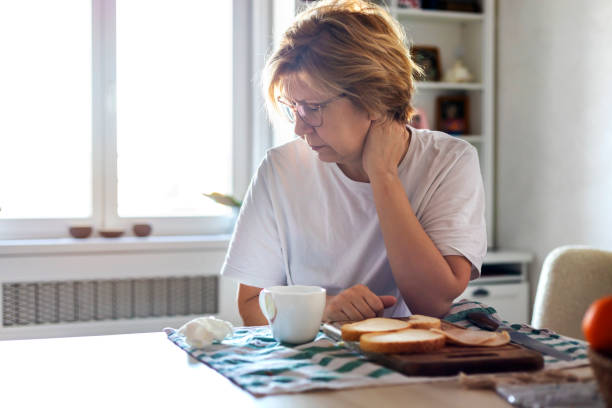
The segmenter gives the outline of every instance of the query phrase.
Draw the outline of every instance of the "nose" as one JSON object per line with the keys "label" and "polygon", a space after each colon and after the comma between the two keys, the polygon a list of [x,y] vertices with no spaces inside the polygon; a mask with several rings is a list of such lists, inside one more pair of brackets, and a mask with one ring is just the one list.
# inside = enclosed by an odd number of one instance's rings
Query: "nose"
{"label": "nose", "polygon": [[294,133],[299,137],[303,139],[309,132],[312,132],[313,128],[313,127],[304,122],[300,116],[296,114],[296,117],[294,125]]}

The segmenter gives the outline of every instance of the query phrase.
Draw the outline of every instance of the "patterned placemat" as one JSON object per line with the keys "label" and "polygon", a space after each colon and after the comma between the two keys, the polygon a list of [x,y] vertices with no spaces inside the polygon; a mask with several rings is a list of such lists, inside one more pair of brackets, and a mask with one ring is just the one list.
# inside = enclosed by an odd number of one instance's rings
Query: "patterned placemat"
{"label": "patterned placemat", "polygon": [[169,339],[196,359],[206,364],[251,393],[257,395],[265,395],[303,391],[322,388],[333,389],[400,384],[410,382],[410,378],[365,360],[358,354],[348,350],[320,332],[313,342],[294,347],[287,346],[274,340],[268,326],[236,328],[232,337],[228,337],[220,343],[215,343],[205,349],[194,349],[185,342],[183,336],[173,329],[165,329]]}
{"label": "patterned placemat", "polygon": [[[238,385],[254,395],[266,395],[295,392],[317,389],[336,389],[390,385],[448,380],[457,377],[409,377],[366,360],[360,355],[345,348],[321,332],[317,336],[314,341],[298,346],[291,347],[274,340],[268,326],[237,328],[232,336],[205,348],[193,348],[184,341],[184,337],[175,330],[170,328],[165,329],[169,339],[194,358],[214,369]],[[575,358],[567,363],[545,356],[545,369],[554,369],[578,366],[587,364],[586,343],[564,337],[547,330],[536,330],[526,325],[513,325],[514,328],[550,345],[571,354]],[[466,320],[466,314],[476,310],[483,311],[501,320],[494,309],[478,302],[463,300],[454,304],[445,319],[466,328],[480,330]]]}

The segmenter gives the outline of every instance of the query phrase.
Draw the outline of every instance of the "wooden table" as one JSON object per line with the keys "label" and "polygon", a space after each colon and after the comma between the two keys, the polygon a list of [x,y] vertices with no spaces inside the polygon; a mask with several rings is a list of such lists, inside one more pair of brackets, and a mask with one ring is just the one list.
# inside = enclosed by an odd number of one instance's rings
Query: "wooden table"
{"label": "wooden table", "polygon": [[[509,407],[506,403],[492,391],[464,390],[456,381],[333,391],[320,391],[255,398],[200,362],[189,360],[188,355],[173,344],[161,333],[154,333],[30,340],[0,341],[0,405],[7,407],[193,407],[325,407],[426,407],[454,406],[477,407]],[[591,370],[587,367],[574,370]]]}

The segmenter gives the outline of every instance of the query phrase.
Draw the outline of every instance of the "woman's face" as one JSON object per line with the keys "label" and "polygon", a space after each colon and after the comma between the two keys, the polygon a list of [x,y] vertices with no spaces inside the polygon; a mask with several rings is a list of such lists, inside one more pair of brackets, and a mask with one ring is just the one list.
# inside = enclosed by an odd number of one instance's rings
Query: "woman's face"
{"label": "woman's face", "polygon": [[[294,126],[295,134],[304,140],[318,154],[318,158],[325,162],[334,162],[347,165],[361,165],[361,157],[365,139],[371,123],[370,115],[364,110],[357,107],[346,97],[342,97],[333,100],[322,108],[323,121],[321,126],[313,127],[305,123],[297,114]],[[297,102],[315,105],[335,97],[335,94],[321,94],[308,85],[310,79],[304,74],[297,74],[291,84],[288,94],[283,96],[290,102]]]}

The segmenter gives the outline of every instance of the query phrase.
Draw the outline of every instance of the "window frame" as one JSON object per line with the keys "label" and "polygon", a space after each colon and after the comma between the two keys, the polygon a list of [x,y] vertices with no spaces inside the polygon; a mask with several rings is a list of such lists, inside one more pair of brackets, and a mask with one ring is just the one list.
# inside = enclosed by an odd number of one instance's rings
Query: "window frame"
{"label": "window frame", "polygon": [[[230,233],[235,219],[231,216],[161,217],[119,217],[117,211],[117,176],[116,79],[116,0],[91,0],[92,44],[92,121],[91,126],[92,148],[92,213],[90,218],[13,219],[0,219],[0,239],[19,239],[64,238],[69,237],[68,228],[72,225],[92,225],[96,231],[103,228],[124,229],[127,235],[131,235],[131,225],[137,223],[151,223],[154,235],[197,235]],[[271,132],[259,103],[258,82],[252,80],[255,72],[259,72],[263,63],[254,63],[253,55],[266,48],[270,30],[269,20],[264,18],[265,23],[260,23],[262,18],[270,14],[271,8],[269,0],[233,0],[233,76],[232,151],[233,155],[232,172],[232,189],[235,196],[242,197],[247,190],[257,157],[271,144]]]}

